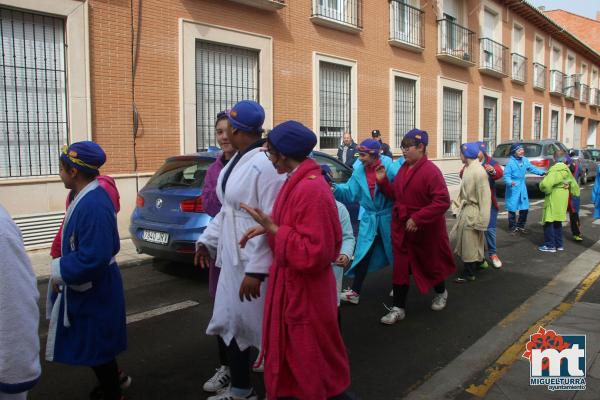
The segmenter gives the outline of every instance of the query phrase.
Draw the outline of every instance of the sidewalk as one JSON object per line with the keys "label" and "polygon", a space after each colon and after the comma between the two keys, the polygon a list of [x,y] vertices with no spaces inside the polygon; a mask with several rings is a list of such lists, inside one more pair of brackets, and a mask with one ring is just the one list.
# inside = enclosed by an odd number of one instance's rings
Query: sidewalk
{"label": "sidewalk", "polygon": [[544,328],[554,330],[559,335],[586,334],[586,365],[587,369],[586,384],[586,390],[576,391],[551,391],[545,386],[529,386],[530,368],[529,361],[522,358],[509,367],[505,375],[498,381],[494,385],[483,399],[490,400],[567,400],[600,399],[600,304],[594,303],[581,302],[573,305],[573,307],[551,324]]}
{"label": "sidewalk", "polygon": [[[117,258],[117,262],[121,268],[146,263],[154,257],[144,254],[139,254],[137,253],[132,241],[129,239],[123,239],[120,243],[121,248],[116,257]],[[28,255],[32,264],[35,273],[38,280],[42,280],[48,278],[50,275],[50,266],[51,260],[49,248],[39,250],[29,251]]]}

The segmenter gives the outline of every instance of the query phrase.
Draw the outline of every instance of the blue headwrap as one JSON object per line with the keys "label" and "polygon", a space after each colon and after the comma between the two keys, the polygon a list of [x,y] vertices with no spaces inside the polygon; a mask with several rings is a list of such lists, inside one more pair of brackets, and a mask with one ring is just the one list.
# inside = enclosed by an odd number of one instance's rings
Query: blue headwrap
{"label": "blue headwrap", "polygon": [[520,149],[524,148],[523,147],[521,143],[513,143],[511,146],[510,151],[511,155],[515,155],[516,157],[516,152]]}
{"label": "blue headwrap", "polygon": [[381,144],[382,143],[377,140],[373,139],[364,139],[357,148],[358,151],[363,153],[367,153],[375,156],[378,157],[381,151]]}
{"label": "blue headwrap", "polygon": [[309,128],[296,121],[287,121],[275,126],[268,136],[268,140],[280,154],[290,157],[301,158],[307,157],[312,151],[317,142],[317,137]]}
{"label": "blue headwrap", "polygon": [[470,143],[465,143],[461,145],[461,151],[464,156],[469,159],[476,159],[478,156],[480,149],[479,143],[477,142],[468,142]]}
{"label": "blue headwrap", "polygon": [[414,139],[417,145],[421,143],[425,145],[426,147],[428,144],[428,133],[425,131],[416,128],[411,130],[404,135],[404,139]]}
{"label": "blue headwrap", "polygon": [[486,142],[480,141],[475,143],[478,143],[479,149],[485,156],[487,153],[487,146]]}
{"label": "blue headwrap", "polygon": [[64,146],[60,158],[62,160],[72,167],[84,172],[99,175],[99,168],[106,162],[106,155],[102,148],[99,145],[92,141],[82,141],[74,143],[69,146]]}

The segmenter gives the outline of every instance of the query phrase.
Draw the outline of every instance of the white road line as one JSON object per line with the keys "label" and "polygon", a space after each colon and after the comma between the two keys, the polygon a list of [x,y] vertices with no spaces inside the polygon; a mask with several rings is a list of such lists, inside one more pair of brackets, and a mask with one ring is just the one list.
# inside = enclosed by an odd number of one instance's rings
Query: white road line
{"label": "white road line", "polygon": [[182,302],[173,304],[166,306],[161,307],[151,310],[134,314],[128,315],[127,318],[127,324],[129,324],[137,322],[151,318],[168,313],[185,309],[198,305],[199,303],[195,301],[188,300]]}

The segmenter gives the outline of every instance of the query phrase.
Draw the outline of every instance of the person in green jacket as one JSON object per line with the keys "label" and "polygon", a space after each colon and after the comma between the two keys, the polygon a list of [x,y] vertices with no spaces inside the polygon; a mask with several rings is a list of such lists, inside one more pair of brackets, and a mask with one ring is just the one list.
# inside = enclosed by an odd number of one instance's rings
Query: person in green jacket
{"label": "person in green jacket", "polygon": [[566,214],[568,205],[569,195],[576,196],[580,196],[580,190],[578,185],[565,162],[565,151],[557,150],[554,155],[556,163],[551,167],[546,175],[539,185],[540,189],[545,195],[544,207],[542,217],[542,223],[544,227],[544,237],[545,243],[537,249],[543,252],[554,252],[564,250],[563,241],[562,223],[566,220]]}

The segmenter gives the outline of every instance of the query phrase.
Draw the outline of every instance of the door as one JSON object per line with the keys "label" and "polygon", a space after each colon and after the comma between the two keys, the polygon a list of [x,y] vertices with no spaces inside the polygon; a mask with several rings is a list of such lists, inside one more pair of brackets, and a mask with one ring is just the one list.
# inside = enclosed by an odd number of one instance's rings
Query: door
{"label": "door", "polygon": [[588,131],[587,146],[590,147],[596,147],[596,138],[598,122],[596,121],[590,120],[589,122]]}
{"label": "door", "polygon": [[576,149],[577,148],[581,147],[581,137],[583,118],[579,117],[575,117],[574,126],[573,145]]}

